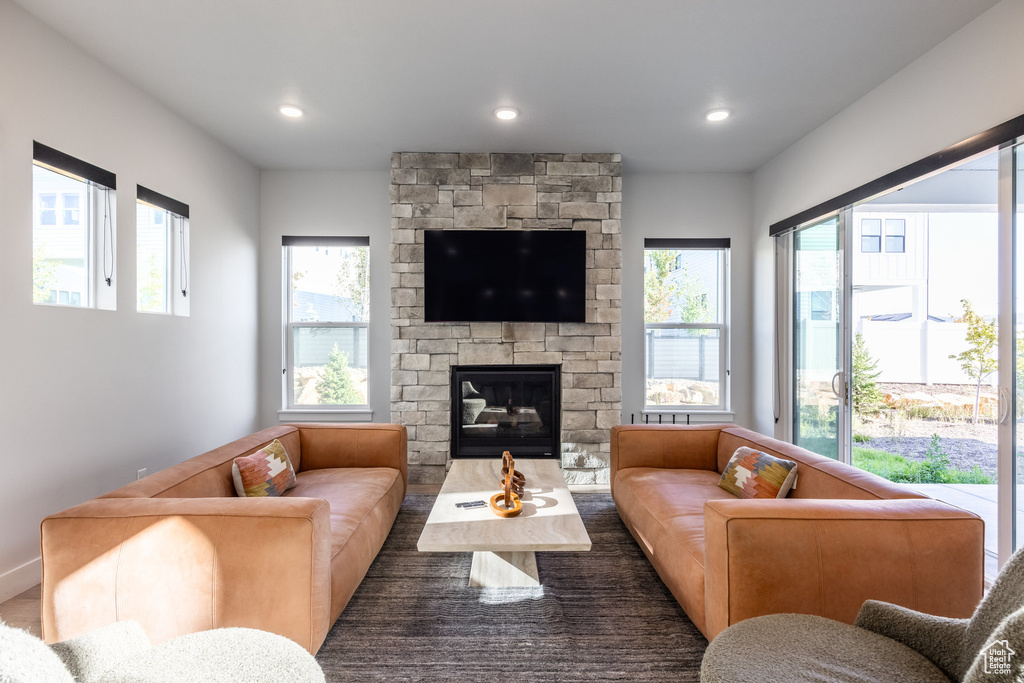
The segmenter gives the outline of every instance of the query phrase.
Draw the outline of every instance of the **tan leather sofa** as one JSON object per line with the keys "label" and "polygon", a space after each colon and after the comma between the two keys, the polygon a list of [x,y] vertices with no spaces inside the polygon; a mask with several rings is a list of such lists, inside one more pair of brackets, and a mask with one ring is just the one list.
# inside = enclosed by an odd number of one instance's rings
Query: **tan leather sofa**
{"label": "tan leather sofa", "polygon": [[[864,600],[877,599],[938,616],[965,618],[970,616],[983,595],[983,522],[978,516],[930,498],[866,472],[757,433],[730,425],[683,426],[634,425],[614,427],[611,433],[611,488],[619,515],[690,619],[710,640],[730,625],[755,616],[779,613],[813,614],[852,624]],[[740,500],[717,486],[721,471],[738,447],[747,446],[799,463],[797,486],[786,499]]]}
{"label": "tan leather sofa", "polygon": [[[265,429],[42,520],[42,630],[46,642],[64,641],[118,620],[138,620],[154,644],[188,633],[223,627],[250,627],[284,635],[314,654],[355,591],[389,533],[405,495],[407,484],[407,434],[404,426],[381,424],[298,424]],[[296,486],[277,498],[237,498],[230,473],[233,458],[254,452],[277,437],[285,447],[297,472]]]}

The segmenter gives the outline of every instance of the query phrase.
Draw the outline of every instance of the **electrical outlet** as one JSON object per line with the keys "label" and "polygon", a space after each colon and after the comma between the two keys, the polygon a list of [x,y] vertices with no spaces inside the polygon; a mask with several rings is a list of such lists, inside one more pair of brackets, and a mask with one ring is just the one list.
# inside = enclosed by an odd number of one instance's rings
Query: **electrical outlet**
{"label": "electrical outlet", "polygon": [[137,471],[137,480],[140,480],[146,476],[147,476],[147,472],[148,468],[142,468]]}

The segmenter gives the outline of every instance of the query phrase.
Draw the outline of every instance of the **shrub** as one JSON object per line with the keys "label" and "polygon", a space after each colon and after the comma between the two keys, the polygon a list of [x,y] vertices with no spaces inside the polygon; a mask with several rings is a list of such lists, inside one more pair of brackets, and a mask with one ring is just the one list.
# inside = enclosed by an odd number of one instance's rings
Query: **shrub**
{"label": "shrub", "polygon": [[853,465],[889,480],[898,483],[989,484],[994,483],[991,477],[987,475],[976,465],[969,471],[948,468],[948,457],[943,450],[937,435],[933,435],[932,445],[928,450],[925,461],[913,461],[903,456],[880,450],[857,447],[853,447]]}
{"label": "shrub", "polygon": [[853,439],[855,443],[865,443],[871,441],[871,437],[867,435],[861,434],[854,434]]}
{"label": "shrub", "polygon": [[335,345],[328,358],[328,362],[324,369],[317,385],[320,404],[333,405],[358,405],[363,403],[363,399],[355,388],[349,369],[347,355]]}

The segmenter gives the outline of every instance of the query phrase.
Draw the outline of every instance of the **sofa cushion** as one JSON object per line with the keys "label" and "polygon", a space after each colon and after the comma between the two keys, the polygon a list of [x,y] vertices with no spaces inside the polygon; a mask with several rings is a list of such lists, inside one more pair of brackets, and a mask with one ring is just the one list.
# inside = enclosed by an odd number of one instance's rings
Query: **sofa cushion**
{"label": "sofa cushion", "polygon": [[252,454],[234,459],[232,466],[232,477],[237,495],[241,497],[258,497],[279,496],[296,484],[296,475],[286,450],[278,439],[274,441]]}
{"label": "sofa cushion", "polygon": [[719,476],[716,472],[704,470],[673,470],[637,467],[619,470],[616,474],[614,497],[620,515],[638,541],[651,562],[695,625],[702,630],[705,622],[704,595],[704,529],[703,508],[706,500],[735,498],[717,486]]}
{"label": "sofa cushion", "polygon": [[392,487],[399,475],[398,471],[392,468],[347,468],[310,470],[296,474],[296,485],[284,493],[285,497],[303,497],[323,499],[330,503],[331,535],[331,557],[337,555],[348,541],[355,530]]}
{"label": "sofa cushion", "polygon": [[718,483],[720,488],[742,499],[757,498],[785,498],[794,483],[797,475],[797,462],[782,459],[748,447],[739,447],[724,469]]}
{"label": "sofa cushion", "polygon": [[296,496],[321,498],[329,501],[331,524],[331,600],[330,613],[332,622],[340,615],[385,541],[404,498],[404,480],[400,472],[393,468],[361,468],[347,467],[312,470],[298,473],[296,487],[286,492],[285,497]]}

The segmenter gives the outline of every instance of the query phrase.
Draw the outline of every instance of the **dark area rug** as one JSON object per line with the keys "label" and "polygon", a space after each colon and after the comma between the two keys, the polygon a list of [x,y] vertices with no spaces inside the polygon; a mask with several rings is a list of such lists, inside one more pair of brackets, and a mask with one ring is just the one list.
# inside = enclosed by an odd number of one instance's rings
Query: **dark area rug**
{"label": "dark area rug", "polygon": [[329,682],[352,681],[698,681],[700,664],[707,642],[679,606],[622,523],[609,494],[577,494],[573,495],[593,544],[591,552],[537,553],[541,588],[468,588],[471,553],[419,553],[415,547],[435,496],[411,493],[406,499],[390,535],[360,587],[329,634],[317,657]]}

